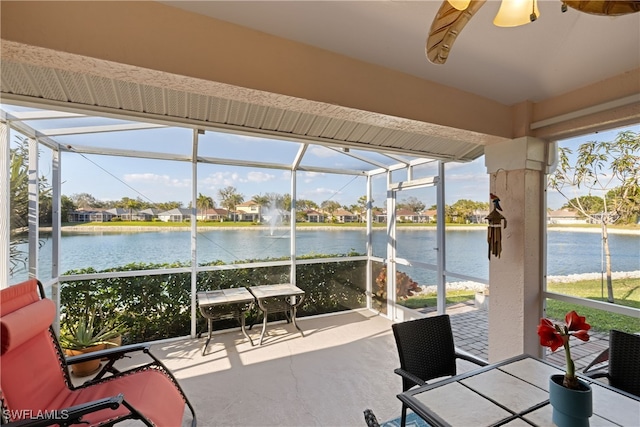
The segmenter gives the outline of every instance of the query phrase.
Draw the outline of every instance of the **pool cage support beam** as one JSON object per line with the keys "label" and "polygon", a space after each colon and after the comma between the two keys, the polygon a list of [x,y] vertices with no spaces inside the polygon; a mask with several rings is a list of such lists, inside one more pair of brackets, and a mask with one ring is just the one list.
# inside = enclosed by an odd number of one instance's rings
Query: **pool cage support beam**
{"label": "pool cage support beam", "polygon": [[296,286],[296,226],[296,209],[297,193],[296,195],[297,187],[297,173],[294,168],[291,172],[290,182],[291,188],[291,200],[290,223],[290,258],[291,262],[290,271],[290,278],[289,282]]}
{"label": "pool cage support beam", "polygon": [[193,147],[192,158],[192,192],[191,199],[192,199],[190,216],[191,224],[191,289],[191,338],[195,338],[197,333],[196,311],[197,271],[198,264],[197,259],[197,186],[198,182],[197,178],[198,166],[198,142],[199,130],[194,128],[193,133],[192,149]]}
{"label": "pool cage support beam", "polygon": [[446,196],[444,179],[445,177],[445,171],[444,162],[438,161],[438,179],[436,184],[437,216],[436,226],[437,242],[437,291],[436,302],[438,314],[444,314],[446,310],[446,251],[445,196]]}
{"label": "pool cage support beam", "polygon": [[373,290],[374,288],[373,283],[372,270],[373,242],[372,210],[372,176],[367,174],[366,191],[366,252],[367,256],[366,271],[366,282],[367,308],[372,309],[373,307]]}
{"label": "pool cage support beam", "polygon": [[28,230],[29,242],[28,249],[29,253],[28,260],[28,274],[29,278],[38,278],[39,226],[39,180],[38,176],[39,166],[38,141],[34,138],[28,137],[28,208]]}
{"label": "pool cage support beam", "polygon": [[56,278],[51,287],[51,297],[56,306],[56,320],[53,325],[56,333],[59,334],[60,326],[60,283],[58,279],[60,272],[60,256],[62,212],[61,211],[61,188],[62,184],[61,171],[61,152],[55,148],[52,152],[52,223],[51,239],[52,237],[52,254],[51,277]]}
{"label": "pool cage support beam", "polygon": [[396,309],[395,305],[396,301],[395,293],[396,285],[396,233],[396,192],[391,189],[392,181],[391,171],[387,175],[387,261],[387,284],[386,288],[387,298],[387,316],[393,320],[396,318]]}

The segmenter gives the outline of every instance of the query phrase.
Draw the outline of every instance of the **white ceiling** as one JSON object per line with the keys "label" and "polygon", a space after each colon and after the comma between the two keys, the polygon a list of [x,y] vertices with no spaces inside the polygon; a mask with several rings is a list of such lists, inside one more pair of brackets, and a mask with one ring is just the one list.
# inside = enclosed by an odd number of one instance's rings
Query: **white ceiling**
{"label": "white ceiling", "polygon": [[538,102],[640,67],[640,13],[615,17],[589,15],[570,8],[566,13],[561,13],[561,0],[538,0],[541,17],[535,22],[517,28],[499,28],[492,24],[500,2],[490,0],[477,13],[458,36],[447,62],[443,66],[429,63],[424,54],[426,38],[441,1],[171,1],[163,3],[332,51],[397,70],[511,105],[524,101]]}

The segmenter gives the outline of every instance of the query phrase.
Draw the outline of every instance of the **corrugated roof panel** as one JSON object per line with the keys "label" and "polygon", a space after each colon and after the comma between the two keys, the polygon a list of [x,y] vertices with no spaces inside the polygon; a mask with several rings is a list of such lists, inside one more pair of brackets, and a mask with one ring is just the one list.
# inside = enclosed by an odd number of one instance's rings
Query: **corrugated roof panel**
{"label": "corrugated roof panel", "polygon": [[427,136],[425,136],[418,140],[406,144],[405,149],[413,150],[417,150],[424,149],[425,145],[429,147],[431,152],[441,155],[452,156],[448,148],[452,142],[440,139]]}
{"label": "corrugated roof panel", "polygon": [[310,127],[307,133],[307,135],[315,137],[322,135],[324,131],[328,124],[332,120],[329,118],[316,116],[312,122]]}
{"label": "corrugated roof panel", "polygon": [[187,106],[187,93],[170,89],[165,89],[167,102],[167,114],[170,116],[186,118],[189,117],[189,112]]}
{"label": "corrugated roof panel", "polygon": [[350,134],[345,140],[354,142],[358,142],[362,141],[365,134],[368,130],[369,129],[369,125],[365,125],[360,123],[357,123],[355,127]]}
{"label": "corrugated roof panel", "polygon": [[454,157],[459,159],[473,157],[471,158],[475,158],[479,157],[484,154],[484,147],[469,143],[464,143],[460,145],[459,149],[455,150]]}
{"label": "corrugated roof panel", "polygon": [[324,138],[328,138],[332,139],[341,140],[340,138],[336,138],[336,135],[345,122],[344,120],[336,119],[331,119],[327,125],[324,129],[320,136]]}
{"label": "corrugated roof panel", "polygon": [[402,132],[395,131],[390,129],[381,129],[371,141],[372,144],[382,147],[388,147],[401,148],[401,144],[398,138],[401,136]]}
{"label": "corrugated roof panel", "polygon": [[230,101],[226,99],[212,97],[208,97],[209,99],[209,115],[207,121],[215,123],[227,123],[228,119],[228,115],[230,106]]}
{"label": "corrugated roof panel", "polygon": [[281,122],[285,114],[285,111],[279,108],[272,107],[267,109],[265,117],[261,128],[267,130],[277,130],[280,128]]}
{"label": "corrugated roof panel", "polygon": [[160,88],[155,87],[146,85],[142,85],[142,94],[144,105],[144,111],[153,114],[166,115],[165,95],[164,91]]}
{"label": "corrugated roof panel", "polygon": [[143,111],[143,107],[142,100],[140,94],[140,85],[134,83],[119,81],[115,81],[115,86],[118,93],[121,105],[123,109],[141,112]]}
{"label": "corrugated roof panel", "polygon": [[343,120],[339,128],[333,138],[345,141],[349,140],[349,138],[354,129],[359,125],[356,122],[346,121]]}
{"label": "corrugated roof panel", "polygon": [[3,92],[11,93],[36,97],[40,97],[41,93],[37,88],[32,85],[27,76],[27,72],[23,65],[4,61],[0,68],[1,74],[0,86]]}
{"label": "corrugated roof panel", "polygon": [[227,117],[227,123],[240,126],[243,126],[245,122],[249,107],[249,105],[243,102],[231,101]]}
{"label": "corrugated roof panel", "polygon": [[250,105],[247,114],[244,125],[256,129],[261,129],[264,121],[266,114],[267,107],[255,105]]}
{"label": "corrugated roof panel", "polygon": [[81,74],[73,73],[63,70],[58,70],[57,75],[66,92],[69,102],[76,102],[91,105],[95,105],[96,101],[92,93],[91,88],[87,83],[87,78]]}
{"label": "corrugated roof panel", "polygon": [[23,66],[32,77],[35,83],[43,98],[67,102],[68,98],[54,69],[46,69],[29,65]]}
{"label": "corrugated roof panel", "polygon": [[313,115],[304,113],[305,114],[301,114],[292,131],[292,133],[303,135],[307,135],[310,128],[313,125],[314,117]]}
{"label": "corrugated roof panel", "polygon": [[382,143],[383,146],[390,146],[398,148],[404,148],[408,144],[410,144],[413,139],[420,140],[421,136],[411,134],[407,132],[391,132],[387,137]]}
{"label": "corrugated roof panel", "polygon": [[282,119],[279,126],[278,130],[282,132],[292,133],[297,123],[301,116],[300,112],[285,111]]}
{"label": "corrugated roof panel", "polygon": [[97,105],[120,109],[121,105],[119,104],[116,92],[114,86],[114,80],[96,76],[88,76],[89,80],[89,85],[94,88],[94,94],[96,98]]}
{"label": "corrugated roof panel", "polygon": [[192,94],[192,93],[188,95],[188,109],[190,118],[201,121],[206,121],[208,118],[208,109],[209,105],[208,98],[209,97],[198,94]]}
{"label": "corrugated roof panel", "polygon": [[360,142],[366,142],[370,143],[374,145],[379,145],[379,143],[378,142],[374,142],[374,140],[382,141],[384,139],[379,139],[379,135],[383,130],[383,128],[376,127],[372,126],[367,126],[366,130],[359,141]]}
{"label": "corrugated roof panel", "polygon": [[322,141],[333,140],[338,145],[344,141],[362,145],[365,150],[377,149],[408,150],[415,155],[466,160],[472,160],[483,154],[483,147],[475,144],[452,140],[374,125],[344,120],[330,114],[305,113],[241,101],[235,101],[179,90],[167,89],[136,83],[46,67],[38,67],[9,60],[2,63],[0,86],[3,93],[32,97],[35,101],[45,99],[74,103],[114,109],[125,114],[129,111],[146,113],[159,116],[163,119],[186,118],[210,127],[221,124],[258,129],[279,133],[287,137],[303,136]]}
{"label": "corrugated roof panel", "polygon": [[412,149],[409,147],[413,147],[414,151],[418,147],[423,146],[429,143],[430,138],[424,135],[417,135],[409,133],[404,133],[403,137],[401,141],[399,141],[399,145],[403,148],[408,149]]}

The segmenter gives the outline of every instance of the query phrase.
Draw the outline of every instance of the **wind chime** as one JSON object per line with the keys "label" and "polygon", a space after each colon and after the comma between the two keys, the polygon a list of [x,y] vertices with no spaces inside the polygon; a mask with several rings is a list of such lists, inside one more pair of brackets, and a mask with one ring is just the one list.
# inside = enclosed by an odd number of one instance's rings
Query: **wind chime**
{"label": "wind chime", "polygon": [[493,209],[485,218],[489,222],[488,229],[488,234],[487,238],[488,242],[488,258],[491,259],[491,255],[500,258],[502,247],[501,241],[502,237],[502,229],[507,227],[507,220],[499,211],[503,211],[499,203],[500,199],[494,194],[490,193],[491,200],[494,206]]}

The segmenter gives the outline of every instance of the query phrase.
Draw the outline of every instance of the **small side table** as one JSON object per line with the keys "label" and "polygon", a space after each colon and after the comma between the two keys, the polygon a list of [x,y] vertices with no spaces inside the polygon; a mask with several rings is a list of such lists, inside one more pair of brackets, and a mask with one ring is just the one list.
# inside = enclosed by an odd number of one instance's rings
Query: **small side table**
{"label": "small side table", "polygon": [[287,313],[296,329],[304,336],[303,332],[298,326],[296,322],[296,314],[297,308],[303,301],[306,293],[301,289],[291,284],[276,284],[274,285],[265,285],[249,287],[249,291],[253,294],[260,309],[263,313],[263,327],[259,343],[261,346],[266,329],[268,314],[272,313],[281,312]]}
{"label": "small side table", "polygon": [[207,347],[212,337],[213,321],[234,318],[240,322],[242,332],[253,346],[253,342],[245,330],[245,318],[244,313],[252,308],[254,304],[254,296],[245,287],[241,288],[232,288],[220,290],[197,292],[198,305],[201,313],[207,320],[208,326],[208,337],[202,349],[202,355],[204,356]]}

